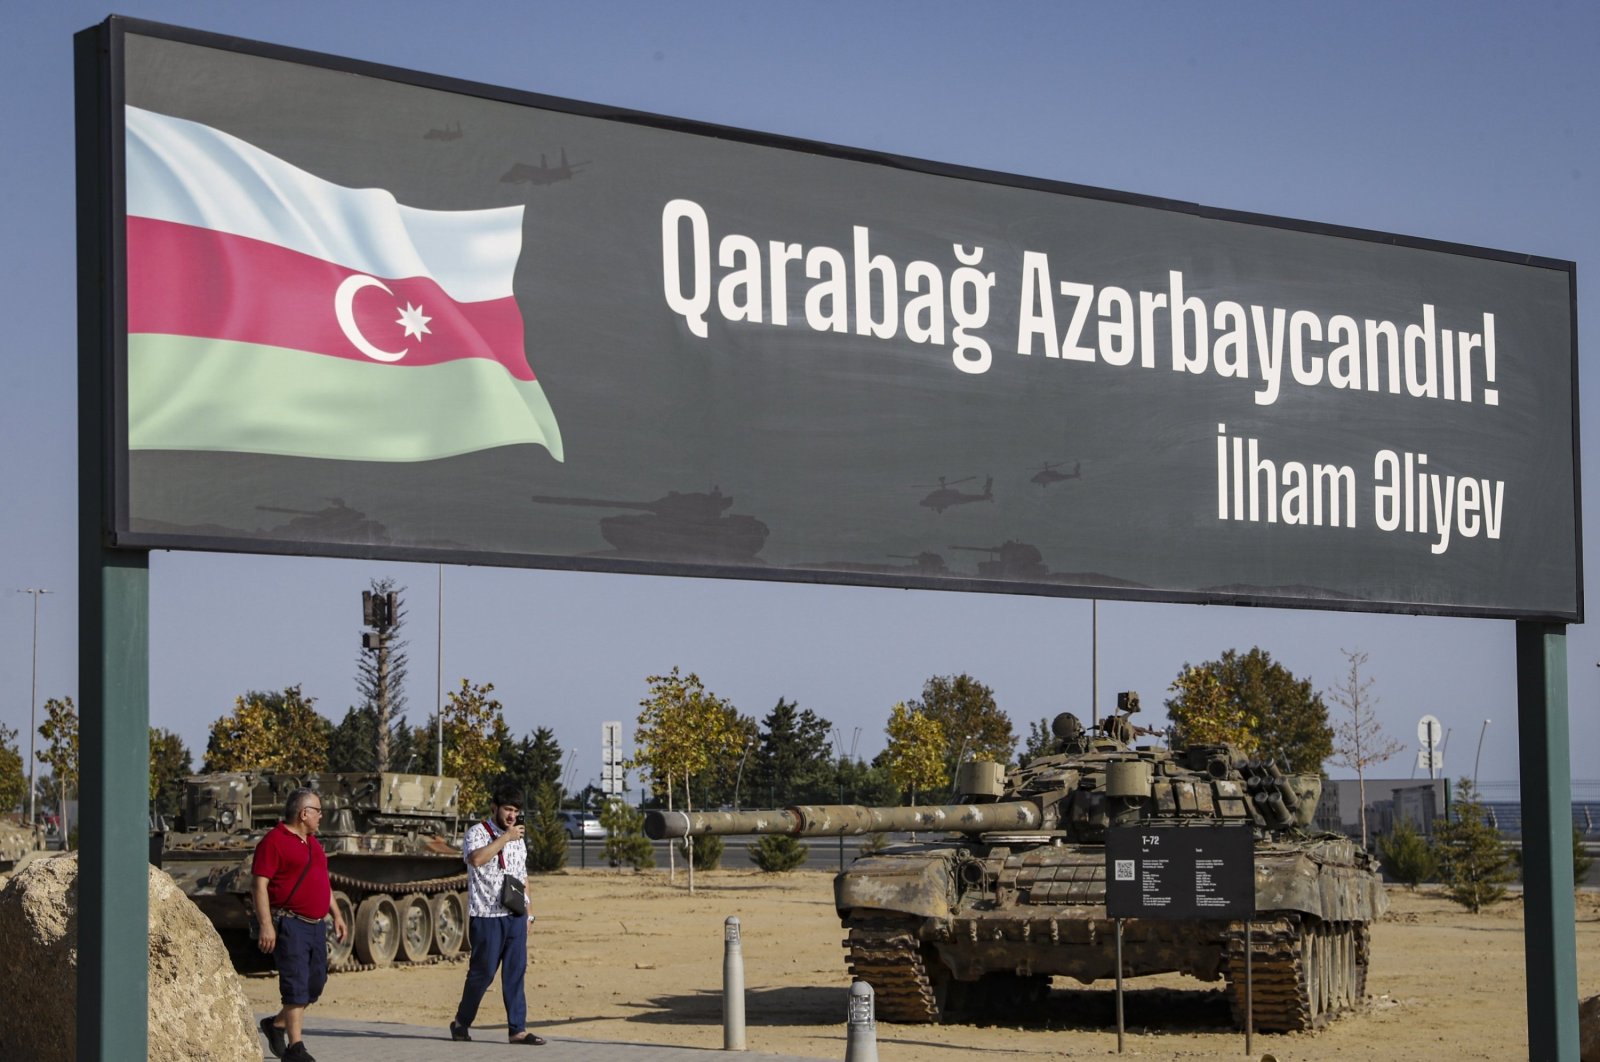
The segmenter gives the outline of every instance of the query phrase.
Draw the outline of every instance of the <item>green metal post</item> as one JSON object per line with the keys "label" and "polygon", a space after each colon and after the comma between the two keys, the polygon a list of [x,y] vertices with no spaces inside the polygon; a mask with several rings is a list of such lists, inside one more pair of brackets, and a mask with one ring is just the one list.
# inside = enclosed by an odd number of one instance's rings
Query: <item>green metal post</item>
{"label": "green metal post", "polygon": [[1525,945],[1529,1058],[1541,1062],[1578,1062],[1579,1057],[1570,767],[1569,761],[1566,633],[1564,624],[1516,623],[1516,652],[1524,871]]}
{"label": "green metal post", "polygon": [[118,386],[111,339],[118,329],[120,297],[108,282],[121,238],[112,223],[110,181],[120,155],[111,132],[113,68],[119,58],[111,49],[109,27],[105,24],[80,32],[74,39],[77,92],[79,319],[79,568],[80,832],[77,938],[76,1058],[104,1062],[145,1057],[148,1037],[148,553],[109,549],[115,509],[114,476]]}

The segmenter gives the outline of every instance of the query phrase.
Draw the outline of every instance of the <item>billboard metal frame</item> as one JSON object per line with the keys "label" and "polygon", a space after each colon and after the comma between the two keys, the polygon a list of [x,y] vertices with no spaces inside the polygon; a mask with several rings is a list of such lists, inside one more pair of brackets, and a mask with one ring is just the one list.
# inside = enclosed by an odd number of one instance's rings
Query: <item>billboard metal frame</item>
{"label": "billboard metal frame", "polygon": [[[79,302],[79,687],[83,720],[77,1057],[112,1062],[148,1033],[146,828],[149,620],[148,551],[163,548],[617,571],[643,574],[751,577],[749,569],[646,563],[592,565],[575,558],[542,558],[404,548],[310,548],[306,544],[127,534],[125,382],[126,298],[119,281],[124,219],[122,120],[123,36],[135,33],[500,100],[942,175],[1179,211],[1198,216],[1565,270],[1571,299],[1574,532],[1582,542],[1578,490],[1575,266],[1571,263],[1363,230],[1243,213],[784,138],[564,100],[115,16],[75,36]],[[1578,1059],[1576,952],[1570,819],[1565,621],[1582,619],[1581,550],[1576,553],[1577,606],[1572,615],[1526,616],[1507,610],[1465,610],[1365,603],[1360,610],[1515,619],[1526,886],[1527,1019],[1530,1058]],[[1350,602],[1192,594],[1114,592],[1108,587],[1052,587],[1042,592],[1060,596],[1354,610]],[[918,580],[853,579],[836,572],[762,572],[783,581],[857,583],[925,588]],[[1019,588],[978,581],[939,581],[938,589],[1017,592]]]}

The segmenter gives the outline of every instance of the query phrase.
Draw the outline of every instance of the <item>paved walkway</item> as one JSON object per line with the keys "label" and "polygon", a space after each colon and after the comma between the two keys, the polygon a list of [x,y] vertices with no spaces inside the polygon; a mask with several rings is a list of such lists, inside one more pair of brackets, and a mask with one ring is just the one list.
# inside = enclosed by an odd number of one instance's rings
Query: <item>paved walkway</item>
{"label": "paved walkway", "polygon": [[726,1062],[740,1058],[770,1062],[827,1062],[831,1060],[749,1051],[743,1053],[608,1040],[587,1040],[554,1035],[535,1029],[549,1041],[545,1047],[531,1049],[505,1042],[503,1027],[475,1030],[472,1043],[452,1043],[445,1029],[385,1022],[368,1022],[308,1016],[305,1033],[308,1050],[321,1062],[468,1062],[516,1057],[553,1062]]}

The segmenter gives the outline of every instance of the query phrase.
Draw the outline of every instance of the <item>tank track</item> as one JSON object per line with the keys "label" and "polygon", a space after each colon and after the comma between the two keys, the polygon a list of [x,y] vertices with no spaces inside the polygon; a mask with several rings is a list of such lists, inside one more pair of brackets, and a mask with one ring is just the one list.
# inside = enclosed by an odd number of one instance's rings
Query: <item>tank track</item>
{"label": "tank track", "polygon": [[[1358,1007],[1364,998],[1370,953],[1370,931],[1366,922],[1327,922],[1311,917],[1289,916],[1251,924],[1251,978],[1254,994],[1252,1019],[1256,1030],[1280,1032],[1301,1031],[1319,1028],[1329,1020]],[[1243,1028],[1245,1021],[1245,940],[1243,923],[1232,923],[1225,935],[1227,995],[1235,1021]]]}
{"label": "tank track", "polygon": [[354,890],[364,893],[387,893],[394,895],[413,893],[432,894],[445,891],[465,890],[468,876],[464,873],[447,877],[406,882],[376,882],[330,871],[330,878],[333,888],[348,892]]}
{"label": "tank track", "polygon": [[916,935],[914,922],[885,918],[853,920],[849,923],[849,936],[841,943],[848,949],[847,968],[853,978],[867,982],[873,988],[877,1017],[897,1023],[924,1024],[939,1021],[942,1009],[936,989],[930,977],[921,945]]}

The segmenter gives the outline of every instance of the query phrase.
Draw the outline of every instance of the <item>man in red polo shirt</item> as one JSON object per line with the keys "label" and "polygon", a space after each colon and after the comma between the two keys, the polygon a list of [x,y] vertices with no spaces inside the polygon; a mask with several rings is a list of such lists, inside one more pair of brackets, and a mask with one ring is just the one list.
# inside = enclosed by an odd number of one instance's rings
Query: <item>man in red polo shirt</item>
{"label": "man in red polo shirt", "polygon": [[342,942],[348,932],[340,911],[332,906],[327,857],[315,835],[323,814],[319,792],[299,787],[287,799],[284,819],[257,844],[252,863],[254,905],[259,928],[258,945],[261,951],[273,954],[279,974],[282,1008],[277,1015],[261,1019],[260,1028],[273,1055],[294,1062],[315,1062],[303,1043],[302,1025],[305,1008],[318,999],[327,977],[325,918],[332,909],[336,938]]}

